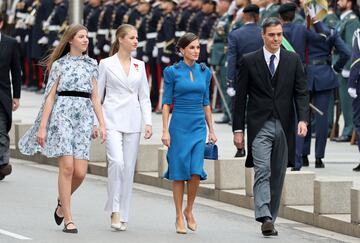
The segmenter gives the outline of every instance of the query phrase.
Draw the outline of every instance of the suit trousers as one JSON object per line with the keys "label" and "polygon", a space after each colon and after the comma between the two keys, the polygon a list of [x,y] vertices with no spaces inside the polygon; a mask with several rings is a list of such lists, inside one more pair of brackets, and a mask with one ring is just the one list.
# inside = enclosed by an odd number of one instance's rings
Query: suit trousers
{"label": "suit trousers", "polygon": [[128,222],[129,210],[132,192],[134,172],[137,157],[140,138],[140,133],[125,133],[114,130],[107,130],[106,149],[108,164],[108,199],[105,207],[105,211],[116,212],[120,213],[120,222]]}
{"label": "suit trousers", "polygon": [[280,121],[273,118],[270,118],[263,126],[256,136],[252,144],[252,151],[255,173],[253,190],[254,194],[255,212],[255,219],[261,223],[263,217],[270,217],[274,223],[278,214],[278,213],[283,184],[287,167],[288,159],[288,150],[286,137],[281,125]]}
{"label": "suit trousers", "polygon": [[10,139],[7,130],[7,125],[8,117],[5,110],[1,104],[0,105],[0,165],[4,165],[9,163],[10,153],[9,147],[10,145]]}

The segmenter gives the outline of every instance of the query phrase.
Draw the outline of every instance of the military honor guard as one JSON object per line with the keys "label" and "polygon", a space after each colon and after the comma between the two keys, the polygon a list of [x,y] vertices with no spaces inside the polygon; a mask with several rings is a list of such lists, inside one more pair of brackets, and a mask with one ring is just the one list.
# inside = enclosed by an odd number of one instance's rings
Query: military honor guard
{"label": "military honor guard", "polygon": [[100,53],[100,57],[101,59],[105,58],[109,56],[109,54],[111,43],[110,34],[112,18],[112,14],[114,10],[114,6],[112,0],[104,0],[102,5],[100,15],[99,13],[98,27],[96,35],[96,48]]}
{"label": "military honor guard", "polygon": [[[336,28],[339,34],[350,50],[351,50],[353,33],[360,27],[360,23],[358,17],[353,10],[353,9],[357,8],[356,0],[337,0],[338,9],[341,13],[339,22]],[[341,108],[344,120],[344,127],[342,133],[340,137],[333,139],[337,142],[349,142],[351,138],[353,129],[351,105],[352,101],[347,91],[347,85],[350,72],[350,67],[351,61],[347,62],[342,71],[339,75],[338,74],[340,83],[339,92],[341,104]]]}
{"label": "military honor guard", "polygon": [[87,5],[84,9],[84,25],[88,30],[88,37],[89,41],[88,54],[91,58],[96,58],[100,54],[100,50],[97,48],[95,49],[97,39],[96,38],[98,28],[98,24],[99,16],[101,12],[101,0],[89,0]]}
{"label": "military honor guard", "polygon": [[261,12],[260,17],[260,24],[262,24],[266,18],[271,17],[278,17],[278,10],[280,6],[278,5],[278,1],[276,0],[265,0],[266,4],[264,10]]}
{"label": "military honor guard", "polygon": [[[360,29],[357,29],[354,33],[353,39],[352,50],[352,57],[350,69],[350,73],[348,85],[348,91],[349,95],[353,98],[352,106],[353,114],[353,121],[354,127],[356,134],[358,143],[357,144],[360,152],[360,96],[359,98],[360,92]],[[359,172],[360,170],[360,163],[352,170]]]}

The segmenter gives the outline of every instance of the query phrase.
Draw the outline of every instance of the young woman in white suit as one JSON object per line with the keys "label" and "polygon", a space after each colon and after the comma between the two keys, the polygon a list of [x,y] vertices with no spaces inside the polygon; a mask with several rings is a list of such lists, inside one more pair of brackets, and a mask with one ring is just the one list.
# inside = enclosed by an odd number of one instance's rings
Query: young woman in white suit
{"label": "young woman in white suit", "polygon": [[108,199],[104,210],[111,212],[111,227],[117,230],[123,231],[127,229],[127,225],[133,182],[133,178],[143,119],[145,126],[145,139],[149,139],[152,134],[151,109],[148,80],[146,75],[144,62],[131,57],[131,52],[136,50],[138,42],[138,37],[136,28],[131,25],[124,24],[119,27],[116,32],[116,40],[113,44],[110,57],[101,60],[99,66],[98,92],[102,100],[102,104],[106,126],[106,132],[107,136],[106,145],[106,151],[108,162]]}

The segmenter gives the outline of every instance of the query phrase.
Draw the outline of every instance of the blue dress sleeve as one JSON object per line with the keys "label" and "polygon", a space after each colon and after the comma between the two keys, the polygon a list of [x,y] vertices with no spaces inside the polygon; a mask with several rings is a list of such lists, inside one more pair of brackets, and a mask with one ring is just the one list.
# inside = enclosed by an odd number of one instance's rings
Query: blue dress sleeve
{"label": "blue dress sleeve", "polygon": [[210,98],[209,100],[210,90],[210,85],[212,77],[212,73],[209,68],[206,68],[205,72],[206,76],[206,84],[204,96],[203,101],[203,106],[206,106],[210,104]]}
{"label": "blue dress sleeve", "polygon": [[171,66],[164,69],[164,88],[163,99],[162,104],[171,104],[173,103],[173,99],[174,81],[174,77]]}

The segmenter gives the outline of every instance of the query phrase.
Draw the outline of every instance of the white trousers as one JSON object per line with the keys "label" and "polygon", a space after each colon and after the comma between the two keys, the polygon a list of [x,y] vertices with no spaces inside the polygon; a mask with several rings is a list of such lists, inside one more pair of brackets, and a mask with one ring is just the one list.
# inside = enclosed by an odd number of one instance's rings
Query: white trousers
{"label": "white trousers", "polygon": [[120,222],[128,222],[129,210],[132,192],[134,173],[141,133],[124,133],[114,130],[107,130],[106,145],[106,151],[108,163],[108,200],[105,207],[105,210],[111,212],[118,212],[120,215]]}

